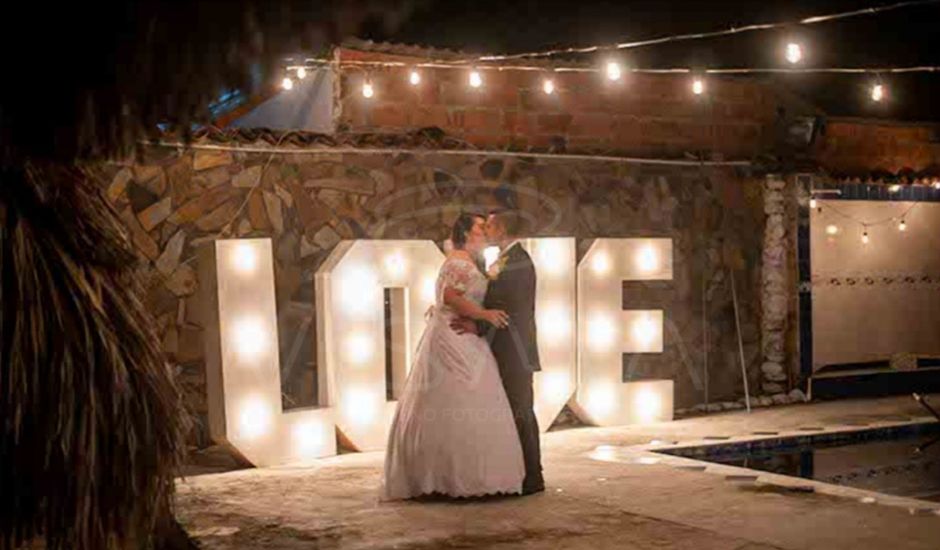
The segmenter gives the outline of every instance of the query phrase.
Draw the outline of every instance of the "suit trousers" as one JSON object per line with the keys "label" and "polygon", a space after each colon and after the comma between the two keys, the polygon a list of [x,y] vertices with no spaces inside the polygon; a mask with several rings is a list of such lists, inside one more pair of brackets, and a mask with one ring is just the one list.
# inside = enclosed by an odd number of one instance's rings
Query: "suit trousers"
{"label": "suit trousers", "polygon": [[523,484],[523,490],[539,489],[544,487],[540,451],[539,427],[534,410],[533,372],[521,369],[516,365],[512,368],[504,368],[500,361],[499,368],[503,384],[514,418],[523,451],[526,475]]}

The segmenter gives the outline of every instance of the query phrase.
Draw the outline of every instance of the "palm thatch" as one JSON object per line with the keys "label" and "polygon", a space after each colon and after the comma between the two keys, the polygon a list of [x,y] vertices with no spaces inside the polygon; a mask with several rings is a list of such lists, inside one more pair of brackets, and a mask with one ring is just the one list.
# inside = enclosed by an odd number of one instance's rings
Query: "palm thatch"
{"label": "palm thatch", "polygon": [[0,548],[13,548],[41,536],[49,548],[121,548],[146,546],[159,511],[169,508],[174,475],[181,460],[186,422],[179,396],[157,344],[152,321],[136,297],[135,257],[113,211],[108,208],[95,187],[77,171],[59,167],[30,165],[20,172],[5,171],[0,189],[0,335],[0,419]]}
{"label": "palm thatch", "polygon": [[154,324],[137,297],[141,296],[134,275],[135,256],[115,216],[92,183],[75,168],[77,161],[127,156],[143,139],[158,132],[158,123],[185,136],[195,123],[209,120],[209,102],[224,90],[238,89],[249,94],[274,82],[283,68],[283,55],[292,52],[323,53],[324,46],[387,14],[392,22],[414,7],[414,1],[258,0],[175,2],[148,0],[136,2],[63,3],[52,12],[41,2],[20,3],[0,21],[0,48],[7,53],[4,66],[8,81],[0,93],[0,550],[35,544],[49,548],[91,549],[167,547],[153,529],[176,525],[170,514],[174,475],[182,458],[186,420],[173,379],[158,348]]}

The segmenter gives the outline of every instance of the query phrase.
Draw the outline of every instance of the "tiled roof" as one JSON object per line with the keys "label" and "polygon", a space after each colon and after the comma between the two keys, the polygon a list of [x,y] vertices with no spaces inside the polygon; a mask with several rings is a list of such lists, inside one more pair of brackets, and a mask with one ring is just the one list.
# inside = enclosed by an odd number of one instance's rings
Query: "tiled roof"
{"label": "tiled roof", "polygon": [[[206,127],[196,130],[190,137],[192,144],[243,147],[315,149],[397,149],[421,151],[448,150],[478,150],[474,146],[454,137],[449,136],[439,129],[431,127],[403,133],[349,133],[325,134],[296,131],[285,132],[267,129]],[[893,173],[883,170],[872,170],[863,174],[857,173],[851,174],[839,173],[807,158],[799,171],[826,173],[831,181],[842,183],[866,185],[931,185],[940,180],[940,165],[933,164],[922,170],[903,169]],[[591,155],[610,157],[622,156],[617,151],[573,150],[559,146],[550,148],[503,149],[499,151],[523,153],[545,153]],[[171,142],[180,139],[178,135],[164,135],[163,142]],[[675,160],[694,160],[690,156]],[[480,150],[480,154],[486,154],[486,150]]]}
{"label": "tiled roof", "polygon": [[392,55],[414,57],[427,59],[431,58],[443,60],[458,60],[472,58],[478,55],[473,53],[415,45],[381,42],[377,42],[355,38],[350,38],[342,42],[339,47],[347,49],[368,52],[372,52]]}
{"label": "tiled roof", "polygon": [[[381,148],[448,149],[473,149],[473,147],[460,140],[448,136],[438,128],[424,128],[410,132],[394,133],[346,133],[328,134],[300,131],[284,131],[261,128],[228,128],[204,127],[193,132],[190,137],[191,143],[240,146],[256,146],[308,148],[312,147],[333,148],[347,147],[364,148]],[[180,139],[175,135],[166,135],[163,140]]]}

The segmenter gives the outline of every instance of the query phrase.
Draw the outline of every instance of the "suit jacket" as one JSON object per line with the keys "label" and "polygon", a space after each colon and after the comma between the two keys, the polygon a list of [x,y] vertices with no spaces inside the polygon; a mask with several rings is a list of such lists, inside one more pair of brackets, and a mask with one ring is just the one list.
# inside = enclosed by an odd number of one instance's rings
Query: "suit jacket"
{"label": "suit jacket", "polygon": [[511,369],[519,369],[530,372],[541,370],[537,343],[537,332],[535,318],[536,275],[534,265],[529,255],[519,243],[511,246],[504,254],[505,263],[496,278],[490,281],[484,301],[484,307],[488,309],[499,309],[505,311],[510,317],[509,327],[500,330],[485,322],[478,322],[478,333],[486,337],[502,370]]}

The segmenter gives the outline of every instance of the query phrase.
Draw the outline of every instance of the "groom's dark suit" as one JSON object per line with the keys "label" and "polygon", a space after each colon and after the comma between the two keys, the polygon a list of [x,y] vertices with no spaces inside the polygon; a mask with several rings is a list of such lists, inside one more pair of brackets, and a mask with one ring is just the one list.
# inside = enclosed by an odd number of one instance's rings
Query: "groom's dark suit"
{"label": "groom's dark suit", "polygon": [[484,302],[486,309],[503,309],[510,317],[508,328],[498,330],[485,323],[478,325],[479,334],[487,338],[497,361],[503,384],[513,413],[524,455],[526,474],[522,490],[529,492],[542,489],[544,484],[540,459],[539,429],[533,408],[533,372],[541,370],[537,345],[535,314],[536,273],[531,258],[521,245],[517,243],[512,245],[501,255],[495,264],[501,266],[498,275],[490,281]]}

